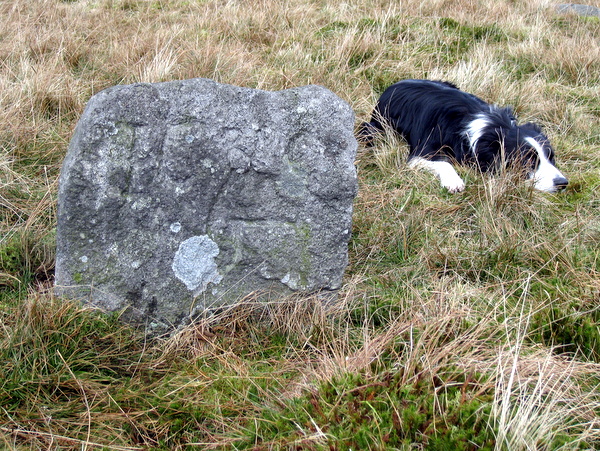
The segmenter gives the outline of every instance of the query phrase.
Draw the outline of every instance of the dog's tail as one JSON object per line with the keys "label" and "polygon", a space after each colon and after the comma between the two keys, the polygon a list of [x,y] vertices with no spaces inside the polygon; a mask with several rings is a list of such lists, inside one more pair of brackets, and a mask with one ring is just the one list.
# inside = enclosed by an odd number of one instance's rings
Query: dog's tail
{"label": "dog's tail", "polygon": [[358,142],[368,147],[373,147],[375,139],[384,129],[378,121],[372,121],[370,122],[363,122],[359,127],[356,136]]}

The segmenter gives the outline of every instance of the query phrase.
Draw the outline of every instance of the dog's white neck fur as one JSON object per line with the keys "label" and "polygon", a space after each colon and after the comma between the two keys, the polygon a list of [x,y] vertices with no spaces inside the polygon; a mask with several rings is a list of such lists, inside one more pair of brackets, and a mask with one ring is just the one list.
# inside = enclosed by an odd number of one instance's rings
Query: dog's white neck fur
{"label": "dog's white neck fur", "polygon": [[469,122],[465,130],[465,132],[469,141],[470,148],[473,153],[475,153],[475,147],[478,141],[483,134],[485,128],[490,124],[489,120],[485,114],[478,114],[475,119]]}
{"label": "dog's white neck fur", "polygon": [[550,162],[544,152],[542,144],[541,144],[533,138],[529,137],[525,139],[537,152],[539,159],[539,164],[536,170],[531,177],[533,179],[534,187],[539,190],[543,191],[552,192],[556,190],[555,181],[556,179],[565,178],[563,174]]}
{"label": "dog's white neck fur", "polygon": [[450,163],[442,161],[433,161],[420,157],[412,157],[408,163],[411,168],[422,168],[436,175],[439,179],[443,187],[447,188],[450,192],[454,193],[463,191],[465,187],[465,184],[454,168]]}

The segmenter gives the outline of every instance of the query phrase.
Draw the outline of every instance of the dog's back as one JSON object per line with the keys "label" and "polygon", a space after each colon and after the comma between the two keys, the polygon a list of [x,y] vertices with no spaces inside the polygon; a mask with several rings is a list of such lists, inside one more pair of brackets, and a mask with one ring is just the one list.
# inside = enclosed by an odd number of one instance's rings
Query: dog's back
{"label": "dog's back", "polygon": [[443,148],[453,153],[453,158],[461,162],[468,153],[468,149],[464,149],[465,141],[458,131],[463,129],[465,119],[490,110],[489,105],[474,95],[461,91],[454,85],[448,82],[429,80],[403,80],[387,88],[380,98],[373,112],[370,122],[363,125],[360,135],[367,144],[372,144],[370,137],[376,132],[384,129],[386,125],[391,127],[406,139],[411,149],[411,156],[426,156]]}

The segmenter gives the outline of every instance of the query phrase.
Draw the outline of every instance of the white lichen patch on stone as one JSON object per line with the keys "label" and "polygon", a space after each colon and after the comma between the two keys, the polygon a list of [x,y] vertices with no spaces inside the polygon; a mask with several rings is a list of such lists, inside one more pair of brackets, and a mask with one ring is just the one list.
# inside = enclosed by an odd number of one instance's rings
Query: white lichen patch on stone
{"label": "white lichen patch on stone", "polygon": [[181,229],[181,223],[177,222],[175,222],[170,225],[170,229],[172,233],[178,233]]}
{"label": "white lichen patch on stone", "polygon": [[174,257],[172,268],[175,276],[185,284],[188,290],[192,291],[196,294],[202,293],[210,283],[218,284],[222,280],[222,276],[219,274],[217,265],[214,259],[219,253],[218,245],[206,235],[192,237],[182,242]]}
{"label": "white lichen patch on stone", "polygon": [[301,281],[301,277],[299,274],[295,273],[292,272],[287,274],[281,279],[281,283],[282,283],[289,287],[290,289],[295,291],[303,288],[302,285]]}

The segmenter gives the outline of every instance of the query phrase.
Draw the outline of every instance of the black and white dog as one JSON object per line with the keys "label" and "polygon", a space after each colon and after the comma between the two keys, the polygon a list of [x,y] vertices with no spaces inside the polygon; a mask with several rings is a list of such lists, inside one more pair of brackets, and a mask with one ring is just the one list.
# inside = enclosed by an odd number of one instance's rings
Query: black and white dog
{"label": "black and white dog", "polygon": [[511,108],[501,108],[489,104],[474,95],[462,91],[449,82],[425,80],[403,80],[387,88],[380,98],[369,122],[364,124],[358,136],[371,146],[374,135],[383,130],[385,125],[390,126],[407,140],[410,150],[408,159],[409,165],[426,169],[437,175],[443,186],[452,192],[463,191],[465,184],[450,163],[473,164],[484,172],[497,170],[501,167],[519,165],[537,190],[553,192],[566,187],[569,182],[554,164],[554,153],[548,139],[537,125],[530,123],[518,125]]}

